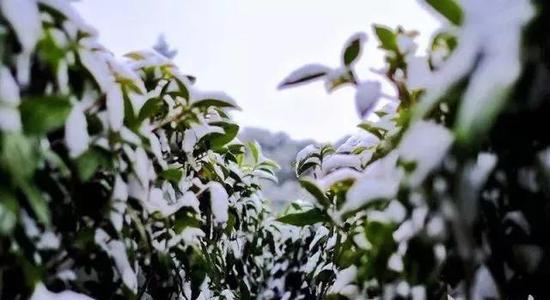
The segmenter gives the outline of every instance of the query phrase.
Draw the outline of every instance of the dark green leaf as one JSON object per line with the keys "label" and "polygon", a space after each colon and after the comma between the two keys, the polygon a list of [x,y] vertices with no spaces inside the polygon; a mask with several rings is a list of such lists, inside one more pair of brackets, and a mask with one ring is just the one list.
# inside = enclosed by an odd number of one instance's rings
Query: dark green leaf
{"label": "dark green leaf", "polygon": [[298,226],[305,226],[314,224],[322,222],[329,222],[330,218],[321,210],[317,208],[315,208],[302,212],[288,214],[278,218],[277,221],[288,224]]}
{"label": "dark green leaf", "polygon": [[169,169],[167,169],[161,172],[160,175],[162,177],[167,180],[171,181],[174,183],[179,183],[179,182],[181,179],[183,174],[181,169],[173,168]]}
{"label": "dark green leaf", "polygon": [[463,13],[461,8],[459,4],[454,0],[426,0],[427,3],[439,13],[452,23],[459,26],[463,23]]}
{"label": "dark green leaf", "polygon": [[357,34],[350,38],[350,39],[345,46],[342,59],[344,65],[349,66],[358,58],[361,53],[362,43],[364,42],[365,38],[364,34]]}
{"label": "dark green leaf", "polygon": [[83,154],[76,159],[76,165],[79,177],[83,182],[89,181],[96,172],[99,167],[109,165],[109,158],[107,154],[104,150],[97,148],[91,148]]}
{"label": "dark green leaf", "polygon": [[46,201],[39,190],[33,185],[29,184],[25,184],[21,186],[21,187],[26,196],[30,206],[35,214],[39,222],[48,225],[50,222],[50,211],[48,205]]}
{"label": "dark green leaf", "polygon": [[321,189],[319,186],[318,186],[312,181],[308,179],[301,179],[300,181],[300,185],[305,189],[312,195],[313,195],[318,202],[325,207],[329,205],[330,204],[328,199],[325,194]]}
{"label": "dark green leaf", "polygon": [[68,115],[71,109],[71,104],[67,99],[54,96],[45,96],[39,98],[25,99],[20,106],[22,120],[25,132],[31,134],[45,134],[51,131],[59,128],[63,126]]}

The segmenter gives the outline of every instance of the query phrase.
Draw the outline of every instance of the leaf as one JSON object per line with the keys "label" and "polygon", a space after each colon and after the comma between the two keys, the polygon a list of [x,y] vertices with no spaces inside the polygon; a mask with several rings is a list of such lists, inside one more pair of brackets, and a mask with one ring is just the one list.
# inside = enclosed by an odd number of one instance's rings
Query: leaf
{"label": "leaf", "polygon": [[454,0],[426,0],[427,3],[434,9],[448,20],[455,25],[460,26],[463,21],[463,13],[462,9],[458,3]]}
{"label": "leaf", "polygon": [[318,203],[325,207],[327,207],[330,203],[324,192],[322,190],[316,183],[311,180],[307,179],[302,179],[299,181],[301,186],[305,189],[313,196],[314,196]]}
{"label": "leaf", "polygon": [[349,66],[358,58],[361,53],[362,44],[366,39],[365,33],[357,33],[350,38],[347,42],[343,51],[342,60],[344,65]]}
{"label": "leaf", "polygon": [[380,47],[386,50],[393,51],[398,51],[397,41],[396,36],[393,31],[389,28],[385,26],[379,25],[374,25],[374,29],[377,36],[381,44]]}
{"label": "leaf", "polygon": [[175,168],[172,168],[164,170],[159,175],[165,179],[177,184],[178,183],[179,183],[183,175],[183,173],[181,169]]}
{"label": "leaf", "polygon": [[329,222],[330,218],[321,210],[317,208],[314,208],[303,212],[295,213],[288,214],[284,216],[278,218],[277,221],[287,224],[298,226],[305,226],[314,224],[322,222]]}
{"label": "leaf", "polygon": [[380,139],[382,140],[384,136],[385,132],[385,130],[384,129],[373,126],[374,125],[369,122],[366,122],[359,125],[357,126],[359,127],[374,135]]}
{"label": "leaf", "polygon": [[146,119],[150,118],[159,112],[162,107],[162,103],[160,98],[154,97],[156,98],[151,98],[146,101],[140,110],[138,117],[138,119],[140,122]]}
{"label": "leaf", "polygon": [[23,125],[25,133],[41,135],[57,129],[63,126],[67,117],[71,110],[71,103],[65,98],[53,96],[46,96],[37,98],[27,99],[21,103],[20,107]]}
{"label": "leaf", "polygon": [[86,182],[90,180],[96,172],[99,167],[104,166],[108,166],[110,160],[107,153],[103,150],[99,148],[91,148],[83,154],[77,158],[75,162],[77,169],[79,178],[84,182]]}
{"label": "leaf", "polygon": [[222,148],[236,137],[239,131],[239,126],[233,123],[227,122],[214,122],[209,125],[220,127],[224,129],[224,134],[215,133],[210,135],[209,140],[212,150],[218,150]]}
{"label": "leaf", "polygon": [[21,188],[26,196],[29,203],[39,222],[40,222],[46,225],[50,225],[50,211],[46,201],[38,189],[33,185],[27,184],[23,184]]}
{"label": "leaf", "polygon": [[1,163],[2,167],[10,173],[14,184],[18,186],[25,184],[33,175],[38,163],[38,157],[35,150],[39,148],[35,141],[20,134],[12,133],[14,134],[4,134],[2,140]]}
{"label": "leaf", "polygon": [[321,78],[328,74],[332,70],[324,65],[316,64],[308,64],[296,70],[289,75],[278,85],[278,89],[281,89],[301,84],[308,83]]}
{"label": "leaf", "polygon": [[247,143],[247,145],[250,151],[255,164],[259,163],[260,158],[261,154],[261,146],[255,141]]}
{"label": "leaf", "polygon": [[11,192],[4,189],[0,187],[0,235],[7,235],[11,234],[16,224],[17,220],[17,216],[19,213],[19,205],[15,197]]}

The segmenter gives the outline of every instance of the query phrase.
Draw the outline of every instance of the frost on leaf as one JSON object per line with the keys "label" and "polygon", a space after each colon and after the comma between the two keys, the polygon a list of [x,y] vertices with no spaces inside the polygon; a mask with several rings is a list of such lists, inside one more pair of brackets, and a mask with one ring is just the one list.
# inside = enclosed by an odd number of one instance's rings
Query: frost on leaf
{"label": "frost on leaf", "polygon": [[329,73],[331,69],[325,66],[318,64],[310,64],[302,67],[296,70],[286,77],[278,86],[279,89],[288,88],[286,87],[295,86],[301,84],[308,83],[315,80],[320,79]]}

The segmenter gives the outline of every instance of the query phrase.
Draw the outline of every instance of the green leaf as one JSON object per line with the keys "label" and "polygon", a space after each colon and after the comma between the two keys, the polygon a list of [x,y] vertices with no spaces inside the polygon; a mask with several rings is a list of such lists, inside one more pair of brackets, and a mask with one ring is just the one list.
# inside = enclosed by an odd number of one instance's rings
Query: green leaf
{"label": "green leaf", "polygon": [[179,183],[180,179],[181,180],[183,173],[181,169],[175,168],[171,168],[165,170],[160,173],[160,176],[167,180],[168,180],[174,183]]}
{"label": "green leaf", "polygon": [[24,193],[27,197],[29,203],[39,222],[40,222],[46,225],[50,225],[50,211],[46,201],[39,190],[34,186],[29,184],[25,184],[21,186]]}
{"label": "green leaf", "polygon": [[359,127],[374,135],[380,139],[382,140],[384,136],[386,130],[381,128],[375,127],[372,122],[368,121],[364,123],[363,123],[357,126]]}
{"label": "green leaf", "polygon": [[347,66],[349,66],[358,58],[361,53],[362,43],[363,43],[365,39],[365,35],[361,33],[360,33],[351,37],[350,39],[345,46],[342,57],[343,64]]}
{"label": "green leaf", "polygon": [[42,135],[57,129],[63,126],[68,115],[71,109],[71,103],[65,98],[54,96],[45,96],[37,98],[26,99],[21,103],[20,108],[23,126],[26,133]]}
{"label": "green leaf", "polygon": [[147,100],[140,110],[138,117],[138,118],[140,122],[144,120],[152,117],[158,113],[162,107],[162,103],[160,98],[154,97],[156,98],[151,98]]}
{"label": "green leaf", "polygon": [[4,134],[2,140],[1,164],[4,169],[10,173],[13,183],[17,186],[25,184],[33,175],[38,163],[38,156],[36,152],[38,146],[35,140],[26,137],[20,134],[14,133],[12,134]]}
{"label": "green leaf", "polygon": [[287,224],[298,226],[305,226],[314,224],[322,222],[329,222],[330,218],[321,210],[317,208],[315,208],[302,212],[288,214],[278,218],[277,221]]}
{"label": "green leaf", "polygon": [[11,192],[4,189],[0,188],[0,235],[9,235],[13,230],[15,226],[17,221],[17,217],[19,213],[19,205],[15,197]]}
{"label": "green leaf", "polygon": [[325,194],[322,190],[316,183],[311,180],[307,179],[302,179],[299,181],[301,186],[309,192],[322,206],[326,207],[330,204],[328,199]]}
{"label": "green leaf", "polygon": [[209,125],[220,127],[224,129],[224,134],[215,133],[210,135],[209,139],[211,148],[215,151],[220,149],[233,140],[237,135],[239,130],[239,126],[233,123],[225,122],[214,122]]}
{"label": "green leaf", "polygon": [[76,159],[76,165],[79,177],[84,183],[90,180],[96,172],[99,167],[109,165],[110,159],[108,155],[105,151],[101,149],[96,147],[88,150],[83,154]]}
{"label": "green leaf", "polygon": [[260,158],[261,154],[261,146],[255,141],[247,143],[248,148],[249,148],[253,159],[255,164],[259,163]]}
{"label": "green leaf", "polygon": [[458,26],[462,25],[463,19],[463,13],[462,9],[458,3],[454,0],[426,0],[427,3],[439,13],[452,23]]}
{"label": "green leaf", "polygon": [[394,32],[389,28],[385,26],[379,25],[374,25],[374,29],[377,36],[381,44],[380,47],[386,50],[393,51],[398,51],[396,36]]}

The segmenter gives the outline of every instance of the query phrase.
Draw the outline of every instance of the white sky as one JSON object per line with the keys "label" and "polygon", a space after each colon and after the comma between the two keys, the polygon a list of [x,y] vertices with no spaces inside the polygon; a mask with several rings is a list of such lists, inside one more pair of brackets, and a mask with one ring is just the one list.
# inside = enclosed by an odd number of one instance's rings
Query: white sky
{"label": "white sky", "polygon": [[383,66],[382,52],[376,49],[376,42],[371,30],[371,24],[376,23],[392,26],[402,25],[406,28],[419,30],[422,34],[418,40],[423,51],[432,32],[438,28],[440,22],[414,0],[184,0],[85,0],[74,4],[87,21],[99,30],[101,42],[116,54],[121,55],[132,50],[148,48],[155,43],[159,34],[164,33],[169,44],[180,52],[174,60],[185,73],[197,76],[197,86],[202,89],[224,91],[236,99],[243,110],[234,114],[235,119],[243,126],[252,126],[287,132],[294,138],[313,138],[320,141],[335,140],[354,131],[359,120],[355,113],[353,89],[343,88],[327,96],[321,82],[280,91],[276,91],[277,84],[293,70],[307,63],[321,63],[336,67],[339,63],[341,48],[349,36],[358,31],[366,32],[370,37],[358,68],[359,75],[367,78],[373,77],[368,68]]}

